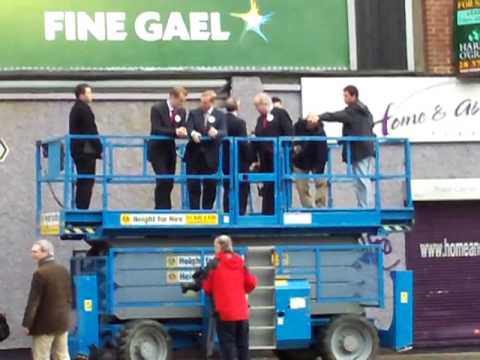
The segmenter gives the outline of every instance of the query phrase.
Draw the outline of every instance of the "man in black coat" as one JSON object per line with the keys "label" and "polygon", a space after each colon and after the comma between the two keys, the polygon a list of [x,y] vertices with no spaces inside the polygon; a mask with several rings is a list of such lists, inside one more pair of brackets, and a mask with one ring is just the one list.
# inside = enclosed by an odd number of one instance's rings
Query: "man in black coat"
{"label": "man in black coat", "polygon": [[[373,138],[371,141],[351,141],[344,142],[342,156],[344,162],[348,164],[348,146],[351,146],[351,161],[353,173],[356,177],[354,185],[359,208],[371,208],[373,205],[373,198],[371,181],[370,177],[375,173],[375,142]],[[359,101],[359,94],[358,89],[354,86],[347,86],[344,90],[344,100],[347,106],[344,110],[332,113],[325,113],[320,116],[320,120],[326,122],[339,122],[343,124],[343,129],[342,136],[375,137],[373,130],[374,124],[373,117],[369,110],[363,103]]]}
{"label": "man in black coat", "polygon": [[[98,130],[95,121],[95,116],[89,105],[93,100],[91,87],[87,84],[79,84],[75,89],[76,100],[71,110],[69,118],[69,135],[91,135],[98,136]],[[75,164],[78,176],[94,176],[96,172],[96,159],[101,158],[102,152],[102,144],[99,138],[94,138],[90,139],[71,139],[71,155]],[[91,178],[77,179],[75,201],[77,209],[89,209],[95,179]]]}
{"label": "man in black coat", "polygon": [[[255,106],[260,115],[257,120],[255,134],[257,138],[269,137],[293,136],[293,130],[292,121],[287,111],[283,109],[273,107],[271,98],[266,93],[261,93],[254,98]],[[254,167],[258,168],[260,172],[268,173],[272,173],[274,169],[274,152],[272,142],[266,141],[264,142],[255,142],[255,148],[258,155],[259,162]],[[262,206],[262,214],[267,215],[273,215],[275,212],[275,206],[274,195],[275,187],[273,182],[264,182],[262,189],[262,195],[263,199]]]}
{"label": "man in black coat", "polygon": [[[160,102],[151,107],[151,136],[166,136],[170,140],[150,140],[148,146],[148,158],[156,175],[174,175],[176,170],[176,161],[177,163],[175,138],[187,138],[186,119],[186,112],[183,106],[188,94],[187,90],[182,87],[175,87],[170,91],[168,100]],[[155,209],[172,209],[171,195],[174,185],[174,179],[157,179],[155,190]]]}
{"label": "man in black coat", "polygon": [[[247,132],[246,121],[238,117],[237,113],[239,106],[239,102],[233,98],[229,98],[226,102],[226,108],[227,112],[226,116],[227,130],[227,135],[230,137],[247,137]],[[238,173],[248,173],[250,164],[252,163],[252,152],[250,148],[250,144],[246,141],[241,141],[238,146]],[[248,182],[240,182],[239,187],[238,202],[239,200],[239,215],[245,215],[246,211],[250,187]],[[230,158],[230,143],[226,141],[224,148],[224,155],[223,170],[224,174],[230,174],[231,159]],[[224,180],[224,194],[223,201],[224,211],[228,212],[230,208],[230,180]],[[232,176],[236,176],[235,172]]]}
{"label": "man in black coat", "polygon": [[[227,127],[224,113],[214,107],[216,96],[215,91],[205,91],[201,97],[201,106],[189,113],[187,124],[187,128],[188,134],[191,140],[187,145],[185,156],[187,168],[187,175],[211,175],[218,173],[219,159],[219,150],[222,138],[226,136],[227,132]],[[213,179],[200,180],[191,178],[188,182],[189,200],[191,209],[200,209],[200,199],[202,204],[202,209],[212,209],[216,198],[216,187],[217,181]],[[202,139],[202,137],[207,137],[210,139]],[[202,194],[202,185],[203,187],[203,197]]]}
{"label": "man in black coat", "polygon": [[[328,145],[326,140],[313,140],[311,141],[299,141],[294,144],[294,154],[293,158],[294,172],[302,174],[323,174],[325,169],[326,162],[328,161]],[[315,114],[309,114],[306,119],[299,119],[294,127],[295,136],[307,136],[324,137],[326,136],[323,125]],[[307,179],[300,179],[295,182],[301,203],[303,208],[313,208],[314,206],[310,192],[310,181]],[[316,190],[315,197],[315,207],[326,207],[326,199],[327,181],[322,179],[318,179],[314,181]]]}

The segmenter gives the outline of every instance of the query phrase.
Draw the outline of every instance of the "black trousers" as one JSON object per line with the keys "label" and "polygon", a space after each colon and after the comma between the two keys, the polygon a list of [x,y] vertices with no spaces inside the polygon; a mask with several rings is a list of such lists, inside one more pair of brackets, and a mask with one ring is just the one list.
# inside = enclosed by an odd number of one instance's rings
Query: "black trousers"
{"label": "black trousers", "polygon": [[223,321],[219,319],[217,321],[217,332],[220,346],[221,360],[249,360],[249,321]]}
{"label": "black trousers", "polygon": [[[91,200],[92,194],[93,189],[95,181],[94,179],[78,179],[76,185],[76,191],[75,200],[76,208],[85,210],[89,208]],[[75,164],[78,175],[95,175],[96,171],[96,158],[90,157],[74,157],[73,159]]]}
{"label": "black trousers", "polygon": [[[171,195],[174,185],[174,179],[157,179],[156,182],[155,192],[154,196],[155,200],[155,209],[172,209]],[[162,157],[151,158],[152,167],[156,175],[174,175],[176,170],[176,153],[175,151]]]}
{"label": "black trousers", "polygon": [[[240,182],[239,187],[238,201],[239,201],[239,215],[245,215],[248,201],[248,197],[250,190],[250,184],[247,182]],[[223,204],[224,212],[228,212],[230,209],[230,180],[225,180],[224,185]]]}
{"label": "black trousers", "polygon": [[[216,187],[217,181],[208,179],[206,180],[200,180],[194,179],[188,181],[189,200],[191,209],[200,209],[200,199],[202,204],[202,209],[212,209],[216,198]],[[187,162],[187,175],[211,175],[217,173],[217,168],[213,169],[208,165],[204,156],[196,157],[196,161],[191,161]],[[203,188],[203,197],[202,194],[202,186]]]}
{"label": "black trousers", "polygon": [[[262,188],[262,215],[275,215],[275,201],[274,192],[275,186],[274,182],[264,182]],[[260,172],[267,173],[273,173],[273,157],[269,154],[261,157]]]}

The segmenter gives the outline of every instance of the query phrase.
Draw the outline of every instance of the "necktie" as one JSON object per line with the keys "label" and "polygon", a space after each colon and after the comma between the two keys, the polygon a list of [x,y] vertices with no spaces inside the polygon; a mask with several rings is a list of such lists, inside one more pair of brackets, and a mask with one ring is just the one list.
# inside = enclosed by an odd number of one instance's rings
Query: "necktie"
{"label": "necktie", "polygon": [[268,125],[267,114],[265,114],[263,118],[263,128],[266,128]]}
{"label": "necktie", "polygon": [[204,127],[207,131],[208,127],[208,123],[209,113],[207,112],[208,113],[204,113]]}
{"label": "necktie", "polygon": [[175,128],[175,119],[176,113],[174,109],[171,112],[170,119],[171,123]]}

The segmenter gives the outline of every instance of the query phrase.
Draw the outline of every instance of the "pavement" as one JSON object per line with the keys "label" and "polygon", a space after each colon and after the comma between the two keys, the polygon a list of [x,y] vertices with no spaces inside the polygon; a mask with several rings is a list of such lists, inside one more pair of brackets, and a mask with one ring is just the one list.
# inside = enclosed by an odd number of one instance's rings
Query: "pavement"
{"label": "pavement", "polygon": [[[454,351],[450,350],[439,350],[434,353],[432,352],[429,353],[425,352],[412,351],[398,354],[394,353],[388,353],[378,356],[376,360],[480,360],[480,352],[470,352],[463,350]],[[0,350],[0,360],[31,360],[30,354],[29,350],[22,349],[24,350]],[[191,353],[179,353],[174,356],[175,360],[197,360],[201,358],[198,355]],[[254,354],[251,360],[273,360],[277,358],[267,354]]]}

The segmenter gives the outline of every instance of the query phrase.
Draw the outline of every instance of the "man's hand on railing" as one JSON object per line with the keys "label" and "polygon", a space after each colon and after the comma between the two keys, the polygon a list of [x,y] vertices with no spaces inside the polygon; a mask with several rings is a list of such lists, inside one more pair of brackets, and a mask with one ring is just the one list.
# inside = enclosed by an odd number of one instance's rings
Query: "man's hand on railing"
{"label": "man's hand on railing", "polygon": [[218,133],[217,129],[213,127],[212,126],[208,132],[209,137],[212,137],[210,138],[215,139],[217,137]]}
{"label": "man's hand on railing", "polygon": [[181,127],[176,129],[176,136],[179,138],[186,138],[188,135],[187,129],[185,127]]}
{"label": "man's hand on railing", "polygon": [[192,131],[191,133],[191,137],[195,144],[196,143],[200,143],[201,139],[201,133],[200,133],[196,131]]}

